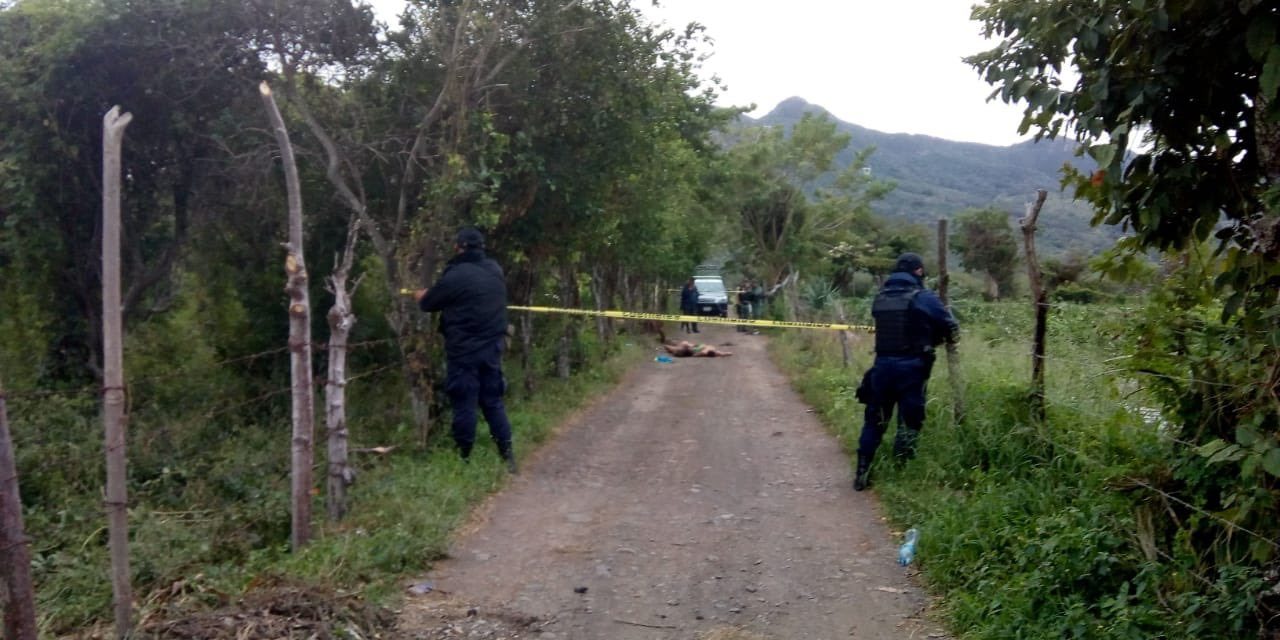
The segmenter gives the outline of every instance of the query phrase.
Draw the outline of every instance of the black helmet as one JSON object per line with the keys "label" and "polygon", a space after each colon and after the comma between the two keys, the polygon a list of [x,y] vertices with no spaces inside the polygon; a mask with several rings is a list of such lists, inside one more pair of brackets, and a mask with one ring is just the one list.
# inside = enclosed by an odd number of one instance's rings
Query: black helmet
{"label": "black helmet", "polygon": [[924,264],[922,258],[916,253],[907,252],[900,255],[897,259],[893,272],[905,272],[914,274],[917,269],[924,269]]}
{"label": "black helmet", "polygon": [[459,247],[466,249],[476,249],[483,248],[485,241],[484,236],[479,230],[474,227],[465,227],[459,230],[455,238],[455,244]]}

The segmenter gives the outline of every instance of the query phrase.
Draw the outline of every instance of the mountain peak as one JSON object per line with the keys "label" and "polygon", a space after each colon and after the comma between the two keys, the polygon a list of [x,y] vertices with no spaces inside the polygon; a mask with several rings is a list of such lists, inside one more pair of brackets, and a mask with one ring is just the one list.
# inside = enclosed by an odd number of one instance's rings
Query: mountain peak
{"label": "mountain peak", "polygon": [[830,115],[828,111],[821,106],[813,104],[798,96],[792,96],[782,101],[771,111],[763,119],[782,118],[793,118],[797,119],[805,113],[825,114]]}
{"label": "mountain peak", "polygon": [[[837,133],[849,136],[850,144],[835,157],[837,172],[852,163],[860,149],[875,148],[866,165],[877,179],[895,182],[897,187],[873,205],[876,211],[904,221],[930,225],[963,209],[993,207],[1016,212],[1022,208],[1029,193],[1059,184],[1064,163],[1092,173],[1096,166],[1089,158],[1075,156],[1073,139],[1031,141],[1003,147],[942,139],[924,135],[880,132],[841,120],[820,107],[800,97],[789,97],[758,120],[743,119],[747,126],[776,127],[787,133],[808,114],[830,116]],[[1048,206],[1056,226],[1042,237],[1047,252],[1060,252],[1071,246],[1097,249],[1110,245],[1118,234],[1113,228],[1093,228],[1090,224],[1093,213],[1087,202],[1073,202],[1070,195],[1056,193]]]}

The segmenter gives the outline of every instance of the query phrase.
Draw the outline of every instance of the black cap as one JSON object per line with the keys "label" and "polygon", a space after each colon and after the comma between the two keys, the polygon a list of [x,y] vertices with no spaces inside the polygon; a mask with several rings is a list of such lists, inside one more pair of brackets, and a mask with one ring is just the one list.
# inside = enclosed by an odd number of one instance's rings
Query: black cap
{"label": "black cap", "polygon": [[914,274],[917,269],[922,269],[924,265],[922,258],[917,254],[909,252],[902,254],[898,257],[893,272],[905,272]]}
{"label": "black cap", "polygon": [[485,240],[483,234],[477,229],[473,227],[465,227],[459,230],[455,238],[455,244],[460,247],[465,248],[483,248]]}

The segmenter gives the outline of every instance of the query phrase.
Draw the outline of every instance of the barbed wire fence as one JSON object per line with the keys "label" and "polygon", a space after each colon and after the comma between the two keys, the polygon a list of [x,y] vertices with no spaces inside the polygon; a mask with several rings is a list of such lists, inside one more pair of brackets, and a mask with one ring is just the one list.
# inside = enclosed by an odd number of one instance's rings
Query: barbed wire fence
{"label": "barbed wire fence", "polygon": [[[198,376],[208,378],[220,372],[241,373],[237,368],[247,363],[286,355],[290,348],[282,347],[229,357],[209,363],[200,363],[196,371],[180,365],[173,370],[126,377],[128,412],[135,434],[156,435],[150,431],[163,432],[166,441],[172,441],[170,434],[192,433],[203,427],[218,426],[220,420],[232,416],[241,421],[270,419],[262,412],[264,407],[288,397],[293,388],[291,382],[263,388],[262,381],[229,378],[219,387],[215,384],[208,395],[179,393],[181,404],[138,396],[138,390],[166,384],[170,389],[181,388],[183,378]],[[25,388],[16,390],[9,387],[5,392],[15,433],[19,442],[38,446],[67,435],[59,431],[48,433],[44,402],[52,399],[83,401],[66,412],[68,416],[79,416],[75,424],[92,423],[96,418],[91,409],[107,391],[100,383],[60,389]],[[398,354],[387,361],[381,361],[350,373],[341,383],[347,385],[402,369],[403,364]],[[394,338],[354,342],[346,346],[348,353],[371,350],[396,343]],[[322,391],[331,381],[319,374],[313,381],[317,406],[323,406]],[[385,416],[401,415],[404,408],[397,405],[386,408]],[[328,343],[318,342],[311,346],[317,352],[327,351]],[[132,437],[122,445],[128,449],[137,444],[138,438]],[[317,429],[323,429],[323,421],[317,420]],[[282,403],[275,411],[282,413],[285,407]],[[287,416],[277,415],[275,419],[288,420]],[[28,424],[40,427],[33,429],[26,428]],[[317,358],[317,367],[323,359]]]}

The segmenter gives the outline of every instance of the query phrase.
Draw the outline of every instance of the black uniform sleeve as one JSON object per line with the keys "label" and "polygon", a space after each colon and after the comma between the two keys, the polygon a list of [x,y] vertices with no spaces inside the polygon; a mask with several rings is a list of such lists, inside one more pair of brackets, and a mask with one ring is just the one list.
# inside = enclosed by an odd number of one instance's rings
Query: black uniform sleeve
{"label": "black uniform sleeve", "polygon": [[451,268],[446,270],[435,284],[428,289],[427,293],[419,302],[420,309],[425,312],[431,312],[440,311],[449,306],[457,296],[458,286],[456,275],[456,271]]}
{"label": "black uniform sleeve", "polygon": [[925,313],[929,320],[933,335],[939,338],[938,342],[957,343],[960,335],[958,322],[947,308],[942,304],[940,299],[931,291],[926,290],[921,292],[915,297],[916,307]]}

